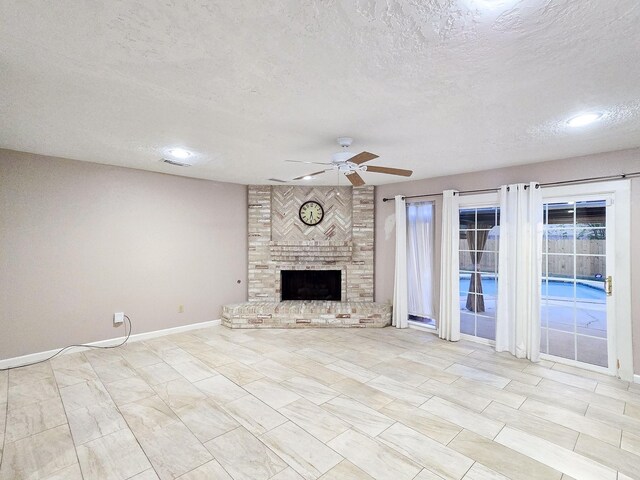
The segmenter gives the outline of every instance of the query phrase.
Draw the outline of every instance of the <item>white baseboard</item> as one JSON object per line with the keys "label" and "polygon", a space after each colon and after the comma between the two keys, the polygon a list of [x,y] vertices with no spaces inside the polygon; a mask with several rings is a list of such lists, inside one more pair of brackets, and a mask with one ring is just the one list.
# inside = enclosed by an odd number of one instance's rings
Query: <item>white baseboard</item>
{"label": "white baseboard", "polygon": [[634,376],[634,383],[640,384],[640,375],[636,374]]}
{"label": "white baseboard", "polygon": [[[148,332],[130,335],[128,342],[133,342],[142,341],[158,337],[214,326],[221,324],[221,319],[203,322]],[[57,349],[41,352],[0,360],[0,369],[37,362],[49,358],[60,350],[61,347]],[[85,344],[91,346],[107,346],[116,345],[123,342],[126,337],[119,337]],[[74,353],[91,349],[87,347],[74,347],[66,350],[62,354]]]}

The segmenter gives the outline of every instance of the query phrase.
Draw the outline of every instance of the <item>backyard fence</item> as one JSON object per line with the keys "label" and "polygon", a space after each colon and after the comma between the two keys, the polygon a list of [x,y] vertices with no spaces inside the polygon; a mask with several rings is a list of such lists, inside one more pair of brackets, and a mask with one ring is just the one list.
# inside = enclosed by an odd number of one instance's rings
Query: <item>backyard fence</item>
{"label": "backyard fence", "polygon": [[[577,256],[573,257],[574,249],[574,238],[546,240],[549,244],[544,249],[548,251],[549,255],[543,255],[543,276],[573,277],[574,269],[574,257],[576,262],[576,277],[581,278],[593,278],[597,275],[606,276],[606,239],[575,239],[575,252]],[[497,271],[498,254],[498,239],[492,238],[486,241],[478,267],[481,272],[493,273]],[[474,263],[471,256],[476,253],[468,251],[469,247],[466,239],[461,239],[459,244],[460,252],[460,271],[472,271]]]}

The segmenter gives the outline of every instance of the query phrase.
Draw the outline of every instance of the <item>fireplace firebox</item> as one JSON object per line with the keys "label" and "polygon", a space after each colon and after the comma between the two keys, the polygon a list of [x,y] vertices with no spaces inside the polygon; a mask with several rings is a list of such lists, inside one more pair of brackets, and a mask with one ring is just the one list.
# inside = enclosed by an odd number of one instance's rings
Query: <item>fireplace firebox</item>
{"label": "fireplace firebox", "polygon": [[341,301],[341,270],[281,270],[281,300],[320,300]]}

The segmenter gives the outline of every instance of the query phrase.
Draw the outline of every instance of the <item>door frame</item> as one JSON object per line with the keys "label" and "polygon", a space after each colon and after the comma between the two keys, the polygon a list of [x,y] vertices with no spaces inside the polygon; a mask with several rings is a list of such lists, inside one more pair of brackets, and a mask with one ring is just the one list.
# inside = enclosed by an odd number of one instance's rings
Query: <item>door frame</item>
{"label": "door frame", "polygon": [[[627,381],[633,381],[633,362],[631,300],[631,266],[630,258],[631,252],[630,223],[631,219],[630,204],[630,180],[614,181],[579,184],[542,188],[543,202],[566,201],[566,197],[579,196],[581,200],[587,200],[606,197],[611,200],[611,205],[607,205],[607,242],[606,246],[607,268],[606,275],[613,276],[613,294],[607,302],[607,324],[609,367],[605,368],[541,353],[542,358],[557,362],[597,371],[603,371]],[[608,322],[613,321],[613,326]]]}

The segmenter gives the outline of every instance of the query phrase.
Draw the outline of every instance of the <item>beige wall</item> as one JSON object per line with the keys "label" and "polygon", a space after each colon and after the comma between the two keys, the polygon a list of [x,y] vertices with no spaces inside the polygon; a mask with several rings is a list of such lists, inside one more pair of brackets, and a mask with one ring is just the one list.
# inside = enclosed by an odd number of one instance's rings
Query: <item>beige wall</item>
{"label": "beige wall", "polygon": [[[0,359],[57,348],[68,344],[101,340],[121,336],[123,331],[112,326],[112,312],[125,311],[133,321],[134,334],[220,318],[222,304],[246,300],[247,254],[247,187],[129,169],[0,150],[0,343]],[[184,313],[178,313],[178,305],[184,305]]]}
{"label": "beige wall", "polygon": [[[620,174],[640,170],[640,149],[627,150],[507,168],[480,171],[473,173],[422,180],[381,186],[376,188],[375,289],[375,301],[385,302],[390,301],[393,295],[395,233],[394,226],[394,202],[382,202],[383,198],[398,195],[412,195],[441,192],[446,189],[470,190],[496,187],[503,184],[530,181],[551,182],[578,178]],[[631,230],[632,246],[631,259],[632,305],[635,372],[640,374],[640,297],[637,293],[640,288],[640,249],[635,247],[634,239],[640,238],[640,178],[636,178],[631,181]],[[435,245],[435,276],[439,279],[439,270],[441,197],[433,197],[436,206]],[[439,282],[434,282],[436,299],[439,297]]]}

